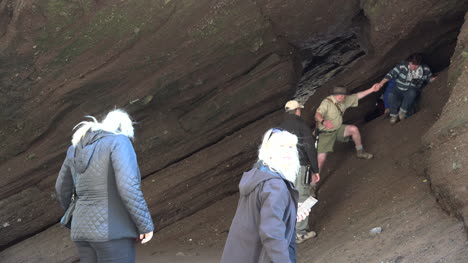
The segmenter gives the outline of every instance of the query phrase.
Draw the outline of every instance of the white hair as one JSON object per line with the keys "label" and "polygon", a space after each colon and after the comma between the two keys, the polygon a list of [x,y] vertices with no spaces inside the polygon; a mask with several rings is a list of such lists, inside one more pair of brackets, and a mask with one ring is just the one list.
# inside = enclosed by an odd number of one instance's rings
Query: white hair
{"label": "white hair", "polygon": [[[284,176],[290,181],[294,183],[300,167],[299,157],[297,149],[298,137],[288,132],[275,129],[270,129],[265,134],[261,145],[259,149],[259,154],[258,158],[272,170],[278,172]],[[289,158],[282,158],[287,157]]]}
{"label": "white hair", "polygon": [[93,116],[85,116],[92,119],[92,121],[83,121],[76,125],[73,129],[79,128],[75,132],[72,137],[72,143],[75,147],[89,130],[95,131],[100,130],[110,132],[116,134],[121,134],[133,139],[134,133],[133,124],[129,116],[124,110],[117,109],[108,113],[107,115],[101,123],[96,120]]}

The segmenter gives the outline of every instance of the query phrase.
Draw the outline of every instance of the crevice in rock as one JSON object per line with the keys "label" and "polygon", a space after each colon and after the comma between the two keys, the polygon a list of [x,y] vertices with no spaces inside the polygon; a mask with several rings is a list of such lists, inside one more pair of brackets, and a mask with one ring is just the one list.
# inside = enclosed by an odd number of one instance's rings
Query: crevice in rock
{"label": "crevice in rock", "polygon": [[370,33],[370,23],[369,19],[365,14],[364,10],[361,9],[360,11],[352,20],[351,30],[355,35],[359,44],[359,45],[364,52],[369,55],[373,55],[374,51],[371,43],[369,39]]}
{"label": "crevice in rock", "polygon": [[297,90],[294,97],[299,101],[304,102],[316,92],[314,91],[335,76],[346,69],[347,65],[365,55],[365,51],[361,47],[355,34],[350,33],[348,34],[334,38],[328,41],[308,46],[307,48],[300,51],[300,56],[302,59],[302,63],[303,69],[302,76],[297,86]]}

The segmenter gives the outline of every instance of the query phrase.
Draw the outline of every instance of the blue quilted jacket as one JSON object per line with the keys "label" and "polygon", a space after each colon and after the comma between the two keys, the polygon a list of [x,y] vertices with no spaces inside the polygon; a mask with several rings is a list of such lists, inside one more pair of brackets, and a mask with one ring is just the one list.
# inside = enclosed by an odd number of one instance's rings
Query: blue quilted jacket
{"label": "blue quilted jacket", "polygon": [[58,200],[63,208],[67,209],[70,203],[70,199],[73,189],[73,175],[75,179],[77,201],[71,224],[71,240],[76,241],[100,242],[124,238],[136,238],[141,234],[153,231],[154,227],[151,216],[141,190],[141,178],[136,155],[130,140],[127,136],[100,131],[95,132],[89,131],[76,147],[72,146],[68,149],[66,158],[61,168],[56,183],[56,189]]}

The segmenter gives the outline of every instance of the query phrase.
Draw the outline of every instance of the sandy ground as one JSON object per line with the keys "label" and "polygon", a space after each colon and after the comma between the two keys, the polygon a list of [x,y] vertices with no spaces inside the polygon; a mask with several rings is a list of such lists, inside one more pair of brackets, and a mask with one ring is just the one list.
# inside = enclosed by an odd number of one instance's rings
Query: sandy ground
{"label": "sandy ground", "polygon": [[[339,195],[339,200],[326,200],[324,193],[317,208],[327,215],[316,218],[316,230],[319,236],[298,246],[298,262],[433,262],[468,262],[468,249],[462,224],[441,210],[430,193],[427,183],[423,177],[417,176],[396,175],[395,178],[376,173],[370,178],[351,171],[347,176],[353,181]],[[137,262],[219,262],[230,222],[234,214],[238,196],[236,195],[227,198],[206,209],[195,214],[158,233],[154,240],[147,245],[139,245],[137,253]],[[382,233],[376,236],[371,236],[368,231],[374,227],[383,227]],[[323,187],[320,191],[320,196],[330,187]],[[394,183],[398,180],[399,184]],[[329,203],[338,201],[334,204]]]}
{"label": "sandy ground", "polygon": [[[335,153],[329,156],[322,174],[322,179],[318,192],[319,204],[315,206],[311,216],[311,227],[318,232],[318,236],[298,246],[298,262],[383,262],[387,263],[468,262],[468,245],[462,223],[450,216],[440,208],[431,192],[430,183],[424,173],[423,148],[419,139],[436,119],[444,101],[430,95],[439,93],[444,86],[442,79],[440,85],[434,84],[426,91],[427,99],[423,98],[420,112],[403,122],[391,127],[387,119],[379,118],[369,123],[360,125],[366,148],[376,155],[372,161],[360,160],[355,157],[352,143],[339,145],[335,149]],[[146,245],[139,245],[137,251],[137,262],[219,262],[228,230],[236,208],[238,196],[234,195],[224,199],[209,207],[168,227],[157,233],[153,241]],[[373,236],[368,232],[375,227],[382,227],[382,233]]]}

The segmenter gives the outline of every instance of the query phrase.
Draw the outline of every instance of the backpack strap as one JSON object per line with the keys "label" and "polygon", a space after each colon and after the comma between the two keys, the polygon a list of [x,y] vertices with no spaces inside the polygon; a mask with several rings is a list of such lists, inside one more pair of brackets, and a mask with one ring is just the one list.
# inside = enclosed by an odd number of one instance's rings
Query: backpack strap
{"label": "backpack strap", "polygon": [[329,98],[328,97],[326,98],[325,99],[331,102],[335,105],[339,112],[340,112],[340,113],[342,117],[344,113],[338,105],[338,104]]}

